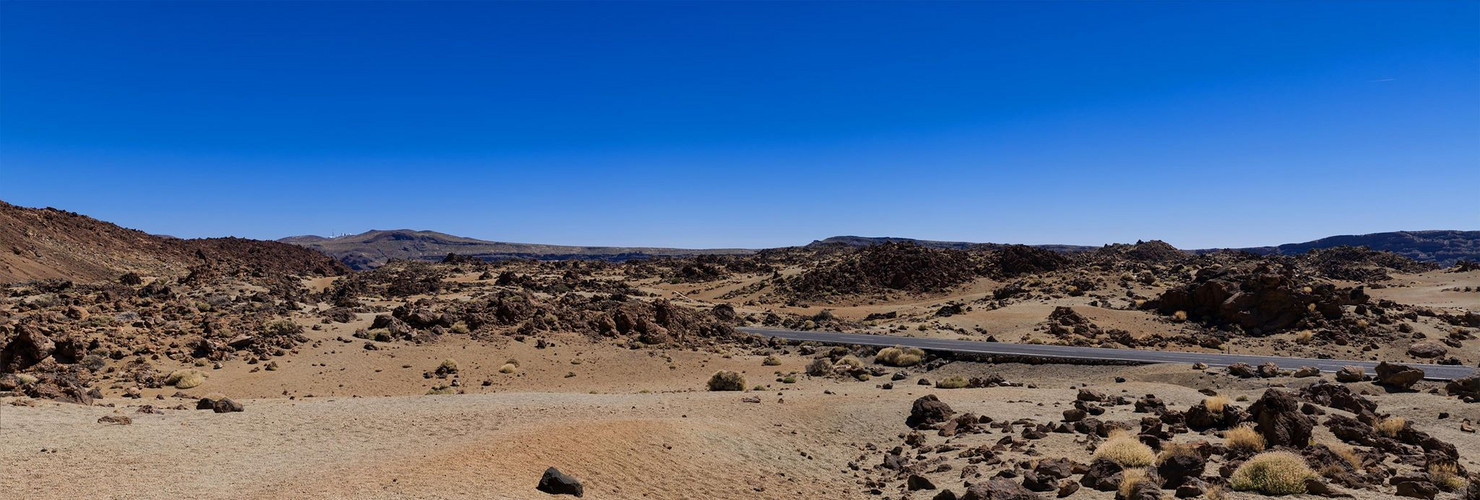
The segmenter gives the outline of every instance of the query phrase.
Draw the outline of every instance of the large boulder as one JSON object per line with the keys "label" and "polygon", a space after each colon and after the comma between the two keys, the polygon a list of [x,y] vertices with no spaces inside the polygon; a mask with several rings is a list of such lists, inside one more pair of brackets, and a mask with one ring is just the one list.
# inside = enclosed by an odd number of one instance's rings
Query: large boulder
{"label": "large boulder", "polygon": [[1358,366],[1349,365],[1343,367],[1337,371],[1335,377],[1338,382],[1349,383],[1362,382],[1366,377],[1365,372],[1363,368]]}
{"label": "large boulder", "polygon": [[1448,349],[1444,344],[1434,341],[1421,341],[1411,345],[1407,351],[1409,355],[1418,358],[1438,358],[1447,354]]}
{"label": "large boulder", "polygon": [[1255,430],[1265,437],[1267,445],[1300,448],[1307,446],[1311,440],[1314,422],[1311,418],[1300,411],[1300,403],[1290,393],[1270,388],[1249,409],[1250,415],[1257,424]]}
{"label": "large boulder", "polygon": [[945,403],[940,401],[933,393],[916,399],[913,404],[910,415],[905,423],[912,428],[918,428],[943,422],[949,419],[955,412]]}
{"label": "large boulder", "polygon": [[56,348],[55,342],[33,328],[22,325],[16,325],[17,334],[0,352],[0,372],[18,372],[30,367],[51,356]]}
{"label": "large boulder", "polygon": [[1472,375],[1472,376],[1452,381],[1447,384],[1445,388],[1447,393],[1453,396],[1456,396],[1471,402],[1480,401],[1480,375]]}
{"label": "large boulder", "polygon": [[1113,491],[1118,488],[1122,478],[1123,467],[1115,462],[1105,458],[1097,458],[1089,465],[1087,470],[1081,478],[1080,483],[1085,486],[1100,491]]}
{"label": "large boulder", "polygon": [[1407,389],[1411,388],[1414,384],[1423,379],[1425,374],[1423,370],[1405,365],[1383,361],[1375,368],[1378,382],[1383,385]]}
{"label": "large boulder", "polygon": [[543,474],[537,486],[537,490],[554,495],[570,495],[578,497],[583,497],[584,491],[583,485],[576,479],[563,473],[555,467],[549,467]]}
{"label": "large boulder", "polygon": [[1041,496],[1010,480],[998,478],[982,483],[975,484],[968,488],[961,500],[1041,500]]}
{"label": "large boulder", "polygon": [[1165,482],[1165,488],[1175,489],[1190,479],[1199,478],[1205,470],[1206,460],[1201,454],[1195,452],[1191,453],[1167,453],[1156,467],[1156,472]]}

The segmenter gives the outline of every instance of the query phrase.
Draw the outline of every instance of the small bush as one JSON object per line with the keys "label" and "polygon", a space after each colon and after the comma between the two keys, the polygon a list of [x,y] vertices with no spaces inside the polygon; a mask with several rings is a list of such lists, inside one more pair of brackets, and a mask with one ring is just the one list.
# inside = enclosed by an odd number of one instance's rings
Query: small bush
{"label": "small bush", "polygon": [[1246,425],[1241,425],[1225,432],[1225,437],[1228,447],[1232,449],[1256,452],[1263,451],[1267,445],[1264,437],[1250,426]]}
{"label": "small bush", "polygon": [[1306,344],[1310,343],[1312,339],[1314,334],[1311,330],[1302,330],[1296,334],[1295,341],[1300,344]]}
{"label": "small bush", "polygon": [[1232,400],[1226,396],[1220,395],[1206,397],[1203,402],[1205,407],[1211,412],[1217,414],[1222,414],[1225,408]]}
{"label": "small bush", "polygon": [[1118,487],[1119,498],[1132,498],[1132,494],[1139,483],[1147,482],[1149,479],[1146,469],[1142,468],[1125,469],[1122,473],[1122,479]]}
{"label": "small bush", "polygon": [[1182,322],[1187,321],[1188,315],[1185,311],[1177,310],[1173,315],[1173,320],[1177,322]]}
{"label": "small bush", "polygon": [[724,371],[723,370],[715,373],[708,381],[707,386],[710,391],[744,391],[746,384],[744,377],[740,374],[732,371]]}
{"label": "small bush", "polygon": [[845,366],[851,370],[859,370],[863,368],[863,363],[856,357],[852,355],[846,355],[839,359],[835,364],[835,366]]}
{"label": "small bush", "polygon": [[763,366],[777,366],[782,364],[781,360],[775,356],[767,356],[763,361]]}
{"label": "small bush", "polygon": [[202,372],[192,369],[181,369],[171,373],[166,380],[166,384],[175,386],[178,389],[189,389],[199,386],[204,382],[206,377]]}
{"label": "small bush", "polygon": [[1156,464],[1159,465],[1172,457],[1183,456],[1199,456],[1200,454],[1195,446],[1189,444],[1177,443],[1168,443],[1163,446],[1162,451],[1157,455]]}
{"label": "small bush", "polygon": [[794,384],[797,380],[795,374],[788,374],[782,378],[780,382],[787,384]]}
{"label": "small bush", "polygon": [[1268,495],[1300,494],[1306,492],[1305,479],[1317,477],[1301,456],[1287,451],[1270,451],[1254,456],[1235,470],[1228,483],[1235,491],[1254,491]]}
{"label": "small bush", "polygon": [[1396,437],[1407,425],[1407,420],[1401,417],[1389,417],[1381,420],[1376,423],[1375,427],[1378,432],[1387,437]]}
{"label": "small bush", "polygon": [[1364,466],[1364,462],[1362,458],[1352,446],[1341,443],[1333,443],[1326,446],[1334,452],[1349,464],[1356,470],[1362,470]]}
{"label": "small bush", "polygon": [[470,332],[468,325],[462,321],[458,321],[451,326],[451,332],[457,334],[466,334]]}
{"label": "small bush", "polygon": [[954,375],[935,381],[935,387],[943,389],[955,389],[964,388],[969,386],[969,381],[965,377],[958,375]]}
{"label": "small bush", "polygon": [[817,358],[807,365],[806,369],[806,373],[811,376],[825,376],[831,373],[833,365],[827,358]]}
{"label": "small bush", "polygon": [[450,359],[444,359],[435,371],[439,375],[446,375],[458,373],[459,369],[458,363],[454,360]]}
{"label": "small bush", "polygon": [[915,365],[919,363],[923,360],[925,354],[923,350],[912,347],[905,347],[895,346],[880,350],[875,357],[874,362],[888,366],[901,367],[906,367]]}
{"label": "small bush", "polygon": [[1141,442],[1133,435],[1123,430],[1111,431],[1109,438],[1098,446],[1093,454],[1093,458],[1106,458],[1126,468],[1137,468],[1151,466],[1156,458],[1156,453],[1147,445]]}
{"label": "small bush", "polygon": [[1431,481],[1442,488],[1447,491],[1454,491],[1466,486],[1467,482],[1465,478],[1458,474],[1458,469],[1456,463],[1432,463],[1426,468]]}
{"label": "small bush", "polygon": [[449,386],[442,386],[438,385],[431,388],[426,394],[429,395],[445,395],[454,394],[454,390]]}
{"label": "small bush", "polygon": [[270,322],[264,325],[264,335],[269,336],[287,336],[301,334],[303,333],[303,327],[289,320],[284,319]]}
{"label": "small bush", "polygon": [[499,373],[506,374],[512,374],[518,370],[518,366],[513,363],[506,363],[499,368]]}

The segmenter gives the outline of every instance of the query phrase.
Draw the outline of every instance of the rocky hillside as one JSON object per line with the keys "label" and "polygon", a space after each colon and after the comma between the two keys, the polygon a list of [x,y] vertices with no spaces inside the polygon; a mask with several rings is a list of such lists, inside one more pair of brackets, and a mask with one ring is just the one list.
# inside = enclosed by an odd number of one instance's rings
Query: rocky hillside
{"label": "rocky hillside", "polygon": [[400,230],[373,230],[361,234],[329,238],[318,236],[297,236],[284,238],[277,241],[310,248],[328,254],[355,269],[368,269],[378,267],[393,259],[432,261],[440,261],[451,253],[487,261],[530,258],[544,260],[588,260],[623,261],[658,256],[681,256],[751,254],[753,250],[737,249],[690,249],[635,247],[595,247],[496,242],[456,236],[430,231]]}
{"label": "rocky hillside", "polygon": [[130,272],[146,275],[167,275],[184,274],[194,269],[208,268],[217,273],[241,273],[261,275],[336,275],[347,271],[345,267],[321,254],[290,245],[275,242],[234,238],[182,239],[154,235],[122,227],[75,213],[51,208],[37,209],[16,206],[0,201],[0,283],[55,278],[87,282],[112,280]]}
{"label": "rocky hillside", "polygon": [[1344,246],[1358,246],[1380,251],[1389,251],[1415,260],[1435,263],[1446,268],[1461,259],[1472,261],[1480,260],[1480,231],[1433,230],[1429,231],[1405,231],[1352,235],[1333,236],[1303,243],[1293,243],[1270,247],[1247,248],[1243,250],[1261,254],[1299,255],[1314,249],[1323,249]]}

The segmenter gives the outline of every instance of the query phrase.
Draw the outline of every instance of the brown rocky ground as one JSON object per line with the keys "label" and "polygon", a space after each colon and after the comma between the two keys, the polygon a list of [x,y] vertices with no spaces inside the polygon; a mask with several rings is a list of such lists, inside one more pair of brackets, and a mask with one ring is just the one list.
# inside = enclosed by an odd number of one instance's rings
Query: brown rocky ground
{"label": "brown rocky ground", "polygon": [[[938,250],[896,243],[861,249],[826,246],[763,251],[756,254],[626,262],[402,262],[347,275],[330,261],[241,240],[195,241],[182,260],[147,238],[133,249],[150,258],[63,263],[72,278],[8,284],[0,298],[0,466],[0,495],[7,498],[118,497],[545,498],[533,486],[551,465],[582,481],[592,498],[933,498],[945,491],[982,498],[1032,498],[1017,488],[1080,485],[1070,498],[1113,498],[1114,472],[1090,457],[1116,427],[1157,448],[1195,450],[1207,465],[1199,476],[1205,491],[1221,491],[1233,469],[1253,455],[1226,447],[1227,433],[1241,423],[1255,424],[1270,444],[1305,453],[1331,494],[1383,499],[1398,493],[1462,499],[1464,475],[1480,469],[1476,385],[1419,382],[1403,367],[1367,380],[1330,384],[1334,377],[1272,372],[1241,377],[1184,366],[1099,366],[992,364],[941,355],[789,344],[737,334],[740,325],[1149,349],[1200,350],[1476,365],[1480,270],[1440,268],[1354,248],[1281,258],[1231,253],[1193,256],[1154,241],[1067,255],[1017,245]],[[951,409],[948,420],[906,423],[918,399],[931,393]],[[706,381],[719,370],[740,373],[746,392],[707,392]],[[1226,396],[1229,409],[1210,424],[1206,392]],[[48,213],[50,228],[81,224],[75,215]],[[1330,461],[1350,447],[1358,466]],[[1175,484],[1143,490],[1172,497]]]}

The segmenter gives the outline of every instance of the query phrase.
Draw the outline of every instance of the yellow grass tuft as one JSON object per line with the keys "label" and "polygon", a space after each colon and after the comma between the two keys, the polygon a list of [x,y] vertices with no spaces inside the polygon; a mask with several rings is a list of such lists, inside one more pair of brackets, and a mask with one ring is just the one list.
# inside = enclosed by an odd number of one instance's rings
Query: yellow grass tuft
{"label": "yellow grass tuft", "polygon": [[1447,491],[1454,491],[1462,488],[1466,486],[1467,480],[1458,474],[1458,469],[1456,464],[1452,463],[1433,463],[1426,468],[1431,481],[1442,487]]}
{"label": "yellow grass tuft", "polygon": [[912,347],[904,347],[896,346],[880,350],[874,359],[875,363],[882,364],[887,366],[904,367],[912,366],[919,363],[923,360],[925,354],[923,350]]}
{"label": "yellow grass tuft", "polygon": [[1157,455],[1156,464],[1159,465],[1171,458],[1179,456],[1196,456],[1200,455],[1196,447],[1190,444],[1180,443],[1169,443],[1164,445],[1162,451]]}
{"label": "yellow grass tuft", "polygon": [[1241,425],[1225,432],[1225,438],[1230,449],[1251,451],[1256,452],[1264,450],[1266,446],[1266,442],[1264,437],[1250,426],[1246,425]]}
{"label": "yellow grass tuft", "polygon": [[1188,315],[1185,311],[1177,310],[1173,315],[1173,320],[1177,322],[1183,322],[1188,319]]}
{"label": "yellow grass tuft", "polygon": [[1125,469],[1122,473],[1122,479],[1118,487],[1119,498],[1130,498],[1137,484],[1148,481],[1148,475],[1146,469],[1142,468]]}
{"label": "yellow grass tuft", "polygon": [[1140,441],[1133,435],[1122,430],[1111,431],[1109,438],[1098,446],[1093,454],[1093,458],[1105,458],[1127,468],[1146,467],[1152,465],[1156,458],[1155,452],[1148,446]]}
{"label": "yellow grass tuft", "polygon": [[516,364],[512,363],[506,363],[500,367],[499,372],[503,374],[511,374],[517,371],[518,368]]}
{"label": "yellow grass tuft", "polygon": [[1376,430],[1383,435],[1389,437],[1396,437],[1398,433],[1406,427],[1407,423],[1406,419],[1399,417],[1389,417],[1378,421],[1375,426]]}
{"label": "yellow grass tuft", "polygon": [[715,373],[708,381],[707,386],[710,391],[744,391],[746,387],[746,382],[743,376],[737,372],[721,370]]}
{"label": "yellow grass tuft", "polygon": [[763,366],[777,366],[782,364],[781,360],[775,356],[767,356],[763,361]]}
{"label": "yellow grass tuft", "polygon": [[954,375],[936,381],[935,387],[943,389],[956,389],[968,387],[969,381],[965,377],[958,375]]}
{"label": "yellow grass tuft", "polygon": [[1253,491],[1269,495],[1299,494],[1306,492],[1305,479],[1317,477],[1301,456],[1287,451],[1269,451],[1255,456],[1237,468],[1229,480],[1230,486],[1237,491]]}
{"label": "yellow grass tuft", "polygon": [[1218,414],[1222,413],[1227,405],[1233,401],[1225,395],[1216,395],[1205,398],[1203,402],[1205,407],[1211,412]]}
{"label": "yellow grass tuft", "polygon": [[166,381],[166,385],[172,385],[179,389],[190,389],[201,385],[205,381],[206,377],[202,372],[192,369],[181,369],[173,372],[169,375]]}

